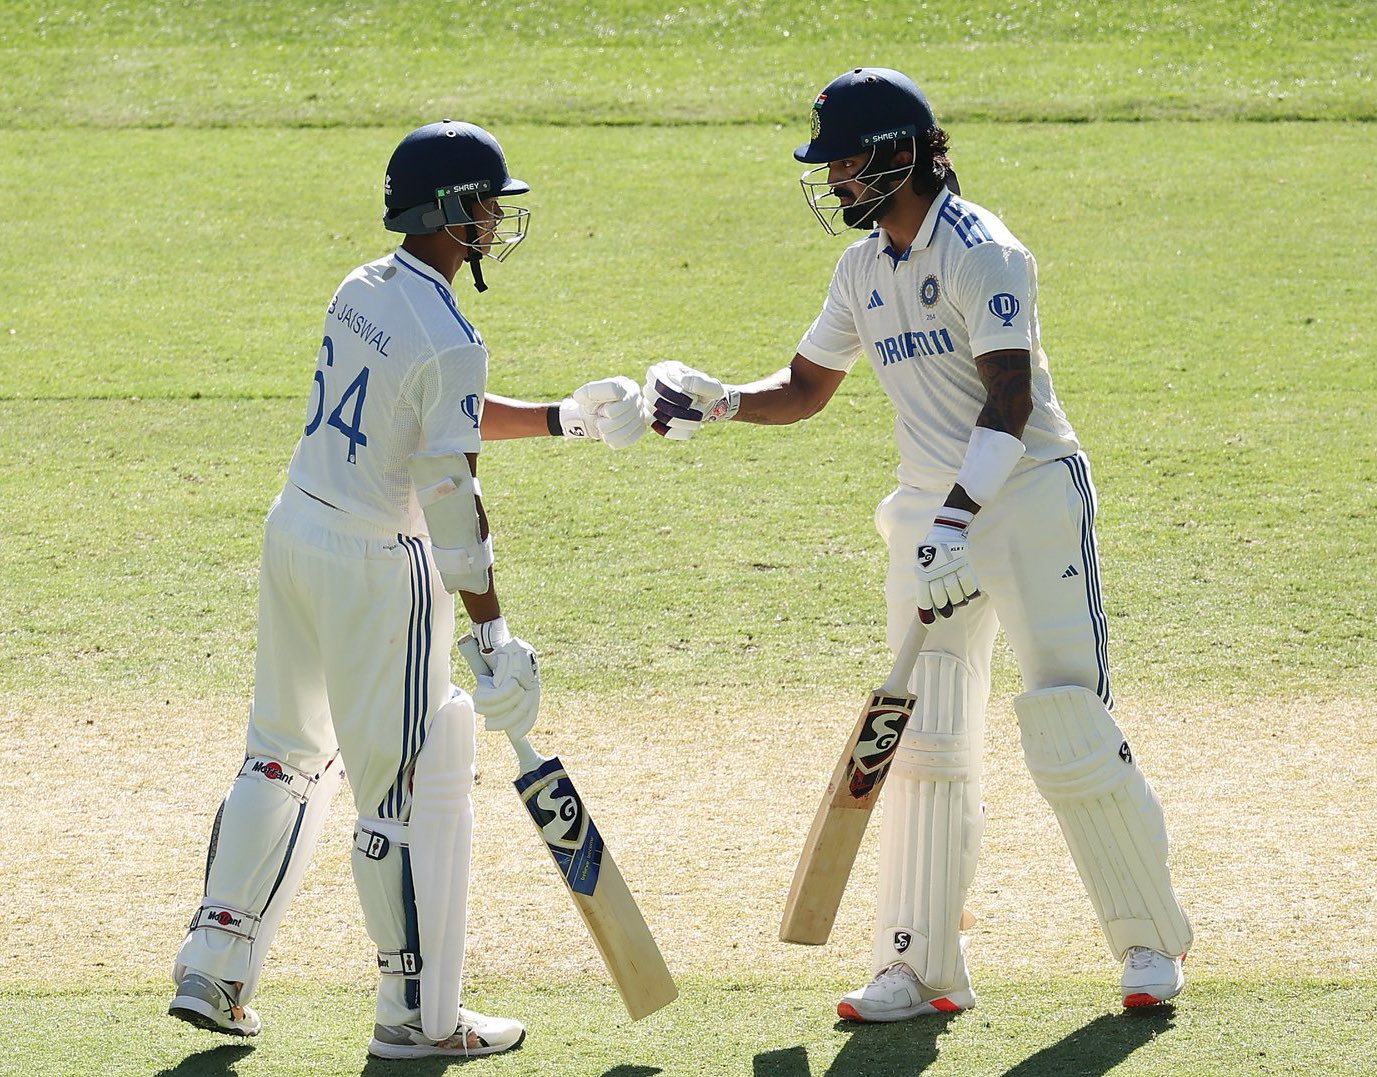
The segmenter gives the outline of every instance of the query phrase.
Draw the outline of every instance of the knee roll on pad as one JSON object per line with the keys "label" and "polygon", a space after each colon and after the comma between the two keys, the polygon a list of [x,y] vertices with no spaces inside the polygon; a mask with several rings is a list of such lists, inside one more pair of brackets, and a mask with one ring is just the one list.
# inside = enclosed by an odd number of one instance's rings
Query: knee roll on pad
{"label": "knee roll on pad", "polygon": [[246,759],[217,816],[207,860],[205,896],[192,921],[174,967],[174,980],[179,982],[188,966],[244,985],[239,997],[244,1004],[254,996],[266,955],[292,899],[301,884],[320,835],[330,803],[345,777],[338,753],[313,776],[271,758],[258,756]]}
{"label": "knee roll on pad", "polygon": [[984,704],[967,664],[943,652],[922,652],[915,671],[916,706],[902,738],[886,788],[880,852],[880,881],[873,959],[875,972],[895,961],[906,961],[928,986],[941,989],[956,986],[960,957],[960,913],[975,870],[983,824],[980,785],[980,767]]}
{"label": "knee roll on pad", "polygon": [[1161,806],[1136,762],[1122,732],[1096,694],[1082,687],[1069,686],[1024,693],[1014,700],[1025,759],[1038,790],[1053,809],[1102,926],[1110,950],[1121,960],[1130,946],[1143,945],[1174,956],[1186,953],[1192,940],[1191,927],[1172,888],[1168,866],[1168,842]]}

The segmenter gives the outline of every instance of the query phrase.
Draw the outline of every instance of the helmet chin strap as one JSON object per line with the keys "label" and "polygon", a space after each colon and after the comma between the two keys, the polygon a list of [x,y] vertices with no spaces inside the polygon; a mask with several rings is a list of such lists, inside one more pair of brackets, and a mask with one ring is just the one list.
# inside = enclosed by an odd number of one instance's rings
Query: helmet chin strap
{"label": "helmet chin strap", "polygon": [[467,243],[469,250],[465,260],[469,266],[473,279],[474,286],[477,292],[481,293],[487,290],[487,286],[483,278],[483,273],[481,265],[482,255],[478,247],[477,228],[472,222],[465,226]]}

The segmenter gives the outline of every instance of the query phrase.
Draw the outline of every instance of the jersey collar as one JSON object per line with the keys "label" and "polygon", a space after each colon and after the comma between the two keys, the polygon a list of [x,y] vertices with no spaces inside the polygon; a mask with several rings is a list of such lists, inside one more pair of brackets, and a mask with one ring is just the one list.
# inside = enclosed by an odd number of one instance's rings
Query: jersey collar
{"label": "jersey collar", "polygon": [[452,289],[449,282],[435,269],[408,252],[399,247],[394,252],[394,259],[409,270],[430,280],[452,295]]}
{"label": "jersey collar", "polygon": [[954,196],[953,192],[949,189],[944,189],[931,205],[929,211],[915,237],[912,248],[925,249],[930,246],[942,211],[947,204]]}
{"label": "jersey collar", "polygon": [[926,249],[930,245],[938,223],[942,209],[953,195],[949,189],[944,189],[932,204],[910,247],[902,253],[895,252],[888,232],[881,226],[877,226],[871,237],[877,239],[875,256],[877,260],[882,256],[888,256],[896,270],[899,264],[908,260],[913,251]]}

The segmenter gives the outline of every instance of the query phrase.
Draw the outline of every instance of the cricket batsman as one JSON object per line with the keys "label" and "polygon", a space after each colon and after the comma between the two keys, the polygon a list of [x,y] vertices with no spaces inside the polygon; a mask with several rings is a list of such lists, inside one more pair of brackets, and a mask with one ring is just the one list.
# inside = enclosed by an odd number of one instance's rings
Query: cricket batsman
{"label": "cricket batsman", "polygon": [[876,524],[890,551],[886,587],[889,643],[897,649],[915,612],[931,626],[910,685],[918,700],[892,765],[885,795],[870,982],[840,999],[838,1015],[856,1021],[892,1021],[964,1010],[975,1004],[959,917],[976,865],[983,823],[980,766],[993,643],[1001,623],[1016,655],[1025,690],[1015,701],[1024,758],[1038,789],[1055,813],[1121,975],[1123,1006],[1157,1005],[1178,995],[1193,931],[1171,885],[1163,811],[1114,717],[1095,526],[1096,498],[1089,462],[1055,394],[1040,334],[1037,267],[1033,255],[994,213],[962,197],[948,154],[949,140],[915,82],[895,70],[858,67],[828,83],[813,103],[811,137],[794,156],[812,167],[800,180],[809,206],[828,233],[862,232],[840,257],[820,314],[804,334],[790,365],[759,381],[735,387],[676,361],[649,370],[642,399],[657,433],[671,439],[690,439],[705,425],[733,420],[775,425],[799,422],[823,409],[856,361],[865,356],[895,410],[899,486],[877,506]]}
{"label": "cricket batsman", "polygon": [[[413,130],[393,152],[384,182],[385,228],[405,236],[398,249],[349,273],[330,300],[300,436],[282,491],[268,513],[262,554],[255,682],[245,758],[213,824],[202,896],[176,960],[170,1014],[202,1028],[235,1036],[257,1036],[261,1020],[250,1006],[270,944],[312,855],[331,799],[347,769],[356,809],[352,871],[380,972],[371,1054],[385,1058],[485,1055],[515,1047],[526,1034],[521,1023],[460,1007],[473,810],[475,710],[489,728],[525,735],[535,720],[541,688],[535,649],[508,629],[494,584],[495,545],[483,507],[476,467],[484,439],[557,435],[626,447],[645,431],[637,385],[626,377],[587,384],[558,404],[529,404],[487,395],[489,353],[451,287],[465,265],[481,292],[485,264],[507,258],[525,238],[529,212],[505,201],[530,189],[511,175],[495,137],[474,124],[445,120]],[[450,682],[457,593],[492,671],[471,698]]]}

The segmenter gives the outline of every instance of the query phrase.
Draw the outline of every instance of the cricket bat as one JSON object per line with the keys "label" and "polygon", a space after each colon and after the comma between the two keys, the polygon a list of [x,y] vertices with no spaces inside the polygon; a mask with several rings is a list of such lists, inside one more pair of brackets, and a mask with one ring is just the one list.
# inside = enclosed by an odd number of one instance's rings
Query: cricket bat
{"label": "cricket bat", "polygon": [[[619,869],[559,758],[541,756],[524,737],[510,737],[521,771],[513,783],[555,864],[633,1020],[639,1020],[672,1002],[679,994],[660,951]],[[457,646],[477,677],[492,674],[473,635],[464,634]]]}
{"label": "cricket bat", "polygon": [[786,902],[779,937],[783,942],[820,945],[828,940],[863,834],[917,700],[909,691],[910,678],[928,631],[916,615],[885,682],[870,694],[838,762],[807,837]]}

